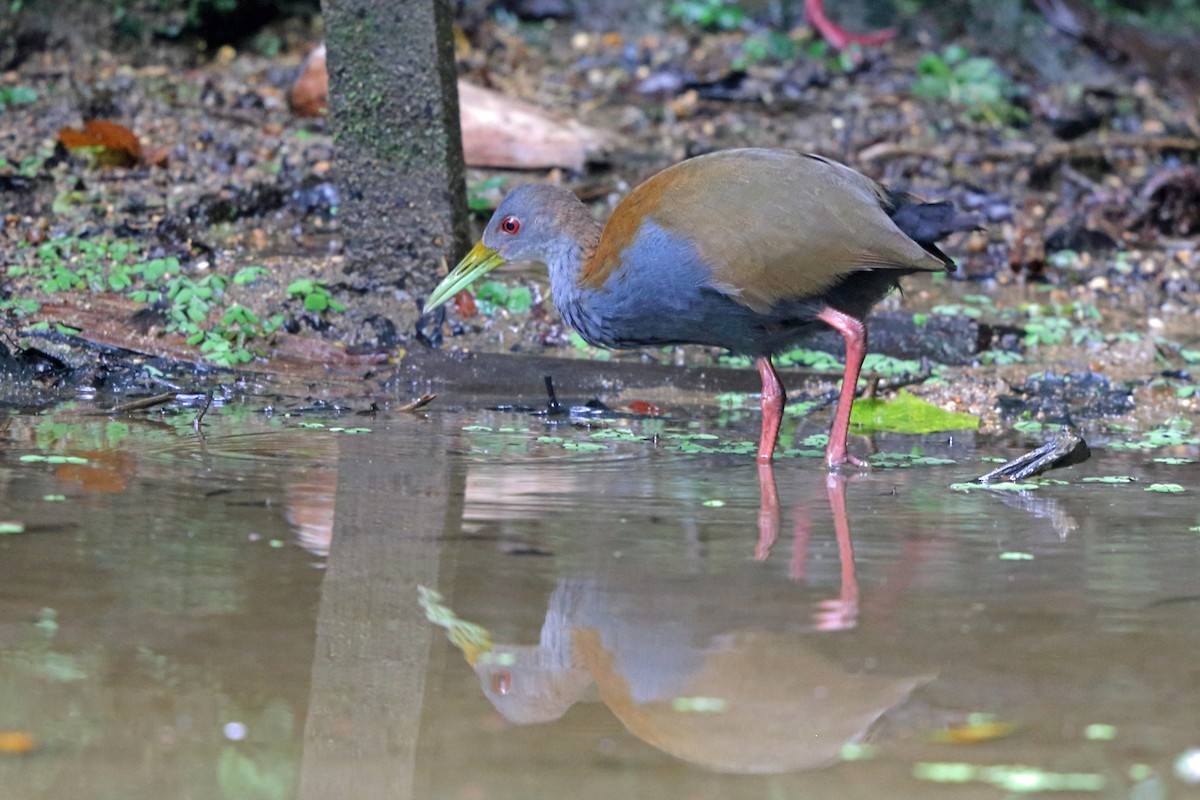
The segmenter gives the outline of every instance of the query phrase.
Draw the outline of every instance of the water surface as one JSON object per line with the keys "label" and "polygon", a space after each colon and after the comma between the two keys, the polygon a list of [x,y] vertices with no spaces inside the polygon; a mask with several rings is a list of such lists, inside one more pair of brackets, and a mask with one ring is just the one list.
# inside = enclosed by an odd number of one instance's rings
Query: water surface
{"label": "water surface", "polygon": [[[1180,755],[1200,745],[1200,510],[1200,464],[1154,461],[1200,457],[1195,444],[1129,451],[1096,446],[1092,461],[1054,476],[1065,482],[1023,493],[950,490],[991,467],[980,456],[1014,456],[1027,441],[975,442],[971,436],[881,436],[872,443],[895,465],[847,480],[828,478],[819,459],[799,455],[762,471],[748,454],[702,452],[756,438],[755,415],[695,413],[692,420],[552,420],[515,412],[431,410],[426,416],[334,416],[230,405],[210,412],[201,438],[187,409],[110,419],[81,404],[38,416],[10,413],[0,420],[0,521],[16,532],[0,536],[0,731],[31,736],[32,752],[0,754],[0,798],[572,798],[1001,797],[1019,788],[1078,789],[1100,797],[1188,797],[1198,793],[1174,772]],[[796,452],[816,448],[826,419],[818,413],[792,434]],[[1155,484],[1179,484],[1181,493],[1145,491]],[[1119,475],[1133,483],[1084,482]]]}

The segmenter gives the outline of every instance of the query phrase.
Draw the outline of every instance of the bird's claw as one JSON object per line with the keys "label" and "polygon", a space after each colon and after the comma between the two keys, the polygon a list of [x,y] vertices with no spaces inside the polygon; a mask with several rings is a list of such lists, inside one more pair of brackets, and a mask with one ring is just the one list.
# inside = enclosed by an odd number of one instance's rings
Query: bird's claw
{"label": "bird's claw", "polygon": [[839,455],[827,454],[826,458],[827,466],[831,472],[838,472],[847,465],[860,470],[866,470],[870,469],[870,465],[868,461],[846,453],[842,453]]}
{"label": "bird's claw", "polygon": [[818,602],[818,609],[813,616],[815,627],[822,631],[835,631],[852,630],[857,626],[858,605],[856,600],[831,598]]}

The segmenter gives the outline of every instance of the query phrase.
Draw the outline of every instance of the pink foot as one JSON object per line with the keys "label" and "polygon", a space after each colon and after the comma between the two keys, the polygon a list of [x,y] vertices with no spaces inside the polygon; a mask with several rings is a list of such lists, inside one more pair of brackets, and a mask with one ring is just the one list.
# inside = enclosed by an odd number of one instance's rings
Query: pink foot
{"label": "pink foot", "polygon": [[827,42],[838,51],[846,50],[851,44],[863,47],[874,47],[891,40],[896,34],[895,30],[891,29],[865,34],[852,34],[831,21],[825,13],[823,0],[805,0],[805,15],[808,20]]}
{"label": "pink foot", "polygon": [[827,448],[826,460],[828,468],[832,471],[837,471],[842,467],[848,464],[859,469],[870,469],[869,461],[857,457],[843,451],[840,455],[831,453]]}

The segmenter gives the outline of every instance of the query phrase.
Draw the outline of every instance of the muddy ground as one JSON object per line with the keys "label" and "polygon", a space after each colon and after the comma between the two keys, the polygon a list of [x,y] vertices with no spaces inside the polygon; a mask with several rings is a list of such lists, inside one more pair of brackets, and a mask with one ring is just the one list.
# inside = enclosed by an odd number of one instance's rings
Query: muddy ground
{"label": "muddy ground", "polygon": [[[883,389],[900,384],[948,409],[973,412],[993,431],[1023,422],[1135,425],[1197,415],[1200,344],[1196,251],[1200,228],[1200,138],[1194,77],[1184,68],[1172,73],[1126,44],[1064,33],[1063,26],[1029,9],[1006,29],[994,20],[947,40],[919,19],[907,21],[891,44],[839,57],[802,24],[784,34],[748,17],[737,30],[706,30],[686,20],[666,20],[639,33],[587,31],[568,21],[522,21],[507,13],[464,17],[458,39],[461,76],[614,134],[612,146],[580,173],[471,171],[471,197],[480,224],[507,188],[528,180],[562,181],[593,203],[601,219],[630,187],[671,162],[714,149],[749,145],[790,147],[835,157],[893,186],[953,202],[978,214],[985,226],[946,247],[962,266],[943,282],[917,276],[881,305],[873,339],[890,358],[874,363]],[[285,97],[302,57],[320,38],[319,24],[281,21],[241,47],[202,48],[176,42],[126,49],[97,49],[68,34],[30,45],[0,78],[1,360],[6,404],[37,405],[97,389],[121,396],[244,383],[247,376],[284,373],[308,385],[343,380],[357,403],[399,404],[422,391],[474,386],[476,368],[496,377],[493,394],[531,394],[526,367],[509,371],[446,355],[450,351],[568,356],[626,363],[588,391],[620,406],[642,396],[677,403],[681,395],[653,396],[652,383],[687,384],[660,365],[743,366],[715,350],[680,348],[612,354],[587,348],[565,330],[549,303],[544,273],[518,267],[475,299],[453,303],[446,319],[420,320],[418,308],[429,285],[367,286],[345,277],[337,217],[336,161],[327,124],[292,114]],[[90,119],[114,120],[137,135],[140,152],[130,155],[108,145],[68,149],[60,132]],[[798,397],[829,398],[840,370],[805,351],[784,360],[816,370]]]}

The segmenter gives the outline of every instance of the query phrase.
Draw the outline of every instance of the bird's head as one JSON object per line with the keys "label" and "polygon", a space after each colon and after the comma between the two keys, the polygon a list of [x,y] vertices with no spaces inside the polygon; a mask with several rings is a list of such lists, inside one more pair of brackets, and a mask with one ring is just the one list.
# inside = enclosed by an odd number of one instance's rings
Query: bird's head
{"label": "bird's head", "polygon": [[594,225],[584,206],[571,191],[561,187],[541,184],[529,184],[517,188],[507,195],[493,214],[480,240],[431,293],[422,312],[428,313],[443,304],[484,275],[507,262],[527,261],[548,264],[565,244],[574,243],[576,229],[587,230],[587,226]]}

